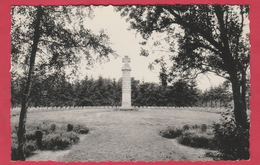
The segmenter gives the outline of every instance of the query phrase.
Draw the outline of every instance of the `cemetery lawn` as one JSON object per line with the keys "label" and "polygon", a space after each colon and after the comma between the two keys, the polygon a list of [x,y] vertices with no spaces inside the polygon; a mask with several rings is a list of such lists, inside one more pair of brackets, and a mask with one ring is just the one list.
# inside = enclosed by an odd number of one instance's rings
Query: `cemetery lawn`
{"label": "cemetery lawn", "polygon": [[[67,162],[72,161],[83,161],[81,162],[93,161],[97,162],[102,161],[165,161],[172,160],[177,161],[181,160],[186,161],[205,161],[213,159],[204,155],[209,150],[189,147],[179,144],[176,139],[170,139],[164,138],[159,135],[159,131],[164,129],[169,126],[181,127],[186,124],[190,125],[211,124],[219,121],[220,115],[219,113],[208,112],[197,109],[198,110],[181,109],[175,108],[177,109],[140,109],[137,111],[116,111],[112,109],[77,109],[53,110],[41,112],[32,112],[28,113],[27,123],[30,124],[41,122],[52,122],[78,124],[84,125],[91,129],[87,135],[82,135],[79,142],[66,150],[60,151],[35,151],[36,154],[27,158],[27,160],[42,161],[52,160],[55,161],[63,161]],[[18,125],[19,115],[11,117],[11,125]]]}

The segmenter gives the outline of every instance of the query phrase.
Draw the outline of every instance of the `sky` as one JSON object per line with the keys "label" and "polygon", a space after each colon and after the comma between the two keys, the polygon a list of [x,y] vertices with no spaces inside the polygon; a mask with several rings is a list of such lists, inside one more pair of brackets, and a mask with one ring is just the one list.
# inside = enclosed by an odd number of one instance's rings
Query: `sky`
{"label": "sky", "polygon": [[[132,67],[131,76],[138,80],[146,82],[154,82],[159,83],[159,66],[152,70],[147,67],[151,63],[157,58],[161,56],[161,52],[156,52],[151,54],[147,57],[140,56],[140,50],[142,45],[138,43],[142,41],[142,37],[134,30],[129,30],[129,23],[126,22],[124,18],[121,17],[119,12],[115,12],[112,6],[107,6],[105,7],[99,7],[94,9],[94,18],[92,19],[87,18],[84,23],[86,27],[97,33],[102,29],[104,29],[106,33],[110,38],[111,46],[113,50],[115,50],[118,55],[117,59],[110,55],[110,61],[102,64],[96,63],[91,70],[87,70],[84,66],[84,61],[81,62],[81,66],[79,70],[80,77],[78,78],[83,79],[86,75],[90,77],[96,78],[100,75],[105,78],[109,78],[118,80],[122,75],[121,69],[123,65],[122,58],[127,55],[131,58],[130,66]],[[210,74],[206,75],[198,75],[197,81],[199,89],[204,90],[213,86],[217,86],[225,80],[223,78]]]}

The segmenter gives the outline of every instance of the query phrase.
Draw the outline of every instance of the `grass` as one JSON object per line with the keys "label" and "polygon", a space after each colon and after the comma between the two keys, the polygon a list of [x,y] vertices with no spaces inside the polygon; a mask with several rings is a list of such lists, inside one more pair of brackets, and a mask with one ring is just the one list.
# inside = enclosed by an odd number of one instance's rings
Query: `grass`
{"label": "grass", "polygon": [[[63,155],[57,154],[64,151],[51,152],[47,157],[34,155],[27,160],[44,161],[52,160],[59,161],[63,161],[67,162],[72,161],[80,161],[84,162],[91,161],[99,162],[100,161],[166,161],[171,160],[180,161],[178,160],[202,161],[213,160],[212,158],[204,157],[205,153],[203,149],[192,148],[181,145],[175,140],[171,141],[158,135],[159,130],[162,130],[173,124],[177,128],[182,129],[183,125],[189,125],[190,127],[196,124],[199,126],[202,124],[208,125],[219,120],[220,115],[216,113],[201,111],[197,108],[196,111],[174,108],[176,109],[140,109],[137,111],[115,111],[111,109],[90,109],[62,110],[44,111],[28,113],[27,122],[27,126],[36,127],[38,122],[42,123],[43,131],[48,133],[48,129],[43,127],[48,127],[48,123],[56,123],[56,132],[60,129],[66,130],[69,123],[73,124],[73,132],[77,132],[79,130],[77,125],[87,126],[86,132],[91,131],[78,142],[71,147],[69,154]],[[19,120],[19,116],[13,116],[11,119],[12,126],[17,125]]]}
{"label": "grass", "polygon": [[[57,123],[53,123],[45,121],[41,123],[38,123],[38,127],[36,124],[32,123],[27,124],[25,136],[26,141],[25,144],[25,155],[26,157],[30,156],[32,152],[40,148],[37,146],[37,142],[36,131],[39,130],[43,133],[42,143],[41,150],[61,150],[65,149],[78,142],[79,140],[79,134],[82,133],[88,133],[89,129],[85,126],[79,124],[75,127],[76,129],[70,132],[67,132],[65,128],[66,128],[66,124]],[[12,152],[11,156],[11,160],[17,160],[18,158],[18,145],[17,130],[17,126],[13,126],[12,129],[12,136],[11,134],[12,143],[11,148]]]}

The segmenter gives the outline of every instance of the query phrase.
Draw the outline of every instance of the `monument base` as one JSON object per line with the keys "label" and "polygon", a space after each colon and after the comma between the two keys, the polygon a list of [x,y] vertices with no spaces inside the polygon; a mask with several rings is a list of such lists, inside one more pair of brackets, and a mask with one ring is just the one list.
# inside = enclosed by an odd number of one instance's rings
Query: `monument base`
{"label": "monument base", "polygon": [[125,111],[136,111],[139,109],[135,107],[119,107],[117,108],[116,109],[116,110]]}

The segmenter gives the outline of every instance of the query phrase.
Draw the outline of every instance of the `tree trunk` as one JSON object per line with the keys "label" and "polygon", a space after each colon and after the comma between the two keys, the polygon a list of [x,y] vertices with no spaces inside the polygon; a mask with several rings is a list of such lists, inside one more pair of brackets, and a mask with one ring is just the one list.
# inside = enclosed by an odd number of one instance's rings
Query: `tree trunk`
{"label": "tree trunk", "polygon": [[245,108],[247,109],[246,94],[246,75],[245,71],[242,71],[242,83],[241,81],[242,85],[241,83],[242,89],[242,100]]}
{"label": "tree trunk", "polygon": [[232,86],[233,95],[234,103],[234,112],[236,123],[237,126],[241,126],[246,129],[247,128],[248,128],[247,116],[246,111],[246,107],[244,105],[241,94],[240,89],[240,85],[237,77],[236,74],[230,74]]}
{"label": "tree trunk", "polygon": [[24,90],[23,95],[21,109],[19,121],[19,126],[17,134],[18,138],[18,152],[19,160],[24,161],[25,161],[25,155],[24,151],[25,143],[25,136],[26,128],[25,130],[27,114],[28,105],[28,101],[31,89],[31,81],[34,70],[35,59],[36,55],[37,47],[39,41],[40,35],[40,21],[43,14],[43,10],[42,6],[38,6],[37,9],[37,13],[35,22],[34,26],[34,36],[31,54],[30,61],[29,71],[27,79],[26,86]]}

